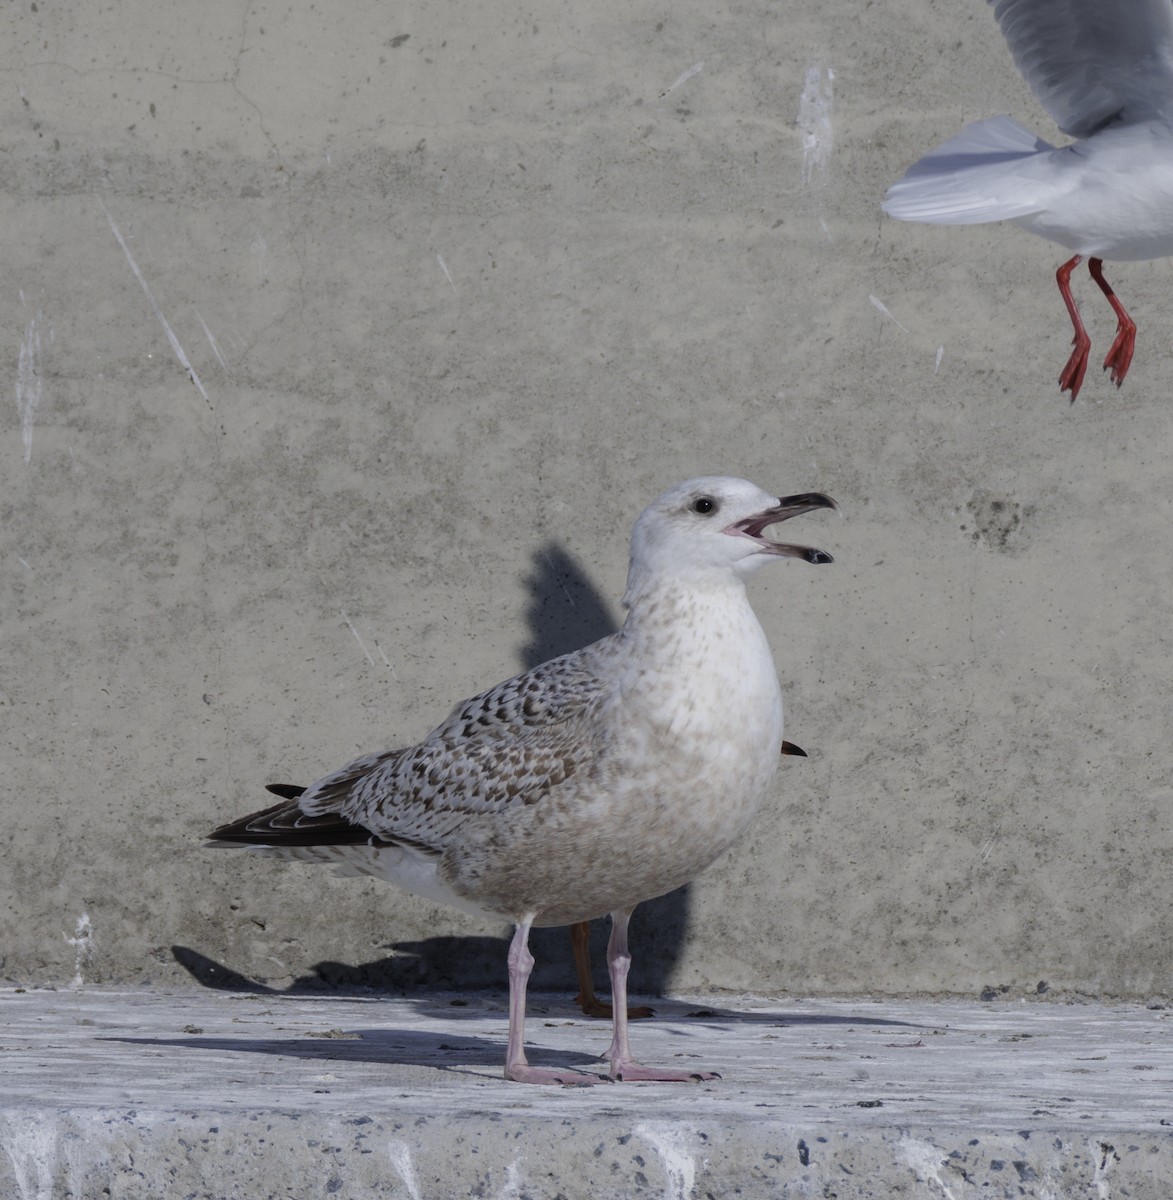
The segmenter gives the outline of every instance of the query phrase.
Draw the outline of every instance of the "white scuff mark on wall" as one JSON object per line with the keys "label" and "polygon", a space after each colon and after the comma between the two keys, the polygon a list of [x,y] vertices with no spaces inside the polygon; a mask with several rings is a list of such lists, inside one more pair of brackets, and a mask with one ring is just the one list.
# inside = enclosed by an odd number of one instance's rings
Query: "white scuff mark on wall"
{"label": "white scuff mark on wall", "polygon": [[100,204],[107,218],[115,237],[124,253],[133,273],[140,284],[156,317],[162,326],[174,353],[191,381],[197,388],[204,399],[208,401],[208,395],[177,337],[170,326],[137,264],[122,234],[104,203],[99,199]]}
{"label": "white scuff mark on wall", "polygon": [[216,340],[197,308],[195,311],[208,341],[217,360],[222,368],[227,373],[229,369],[227,364],[219,348]]}
{"label": "white scuff mark on wall", "polygon": [[944,351],[943,344],[937,348],[936,353],[934,371],[935,375],[939,373],[940,367],[943,359]]}
{"label": "white scuff mark on wall", "polygon": [[1111,1186],[1107,1178],[1113,1169],[1116,1163],[1120,1161],[1119,1156],[1112,1144],[1104,1140],[1091,1140],[1088,1144],[1089,1152],[1094,1164],[1093,1182],[1096,1188],[1100,1200],[1111,1200]]}
{"label": "white scuff mark on wall", "polygon": [[77,919],[74,937],[65,936],[65,942],[75,948],[75,974],[70,986],[78,988],[85,984],[84,971],[94,956],[94,930],[88,913],[84,911]]}
{"label": "white scuff mark on wall", "polygon": [[659,99],[662,99],[702,71],[704,67],[704,61],[699,61],[680,75],[674,82],[659,95]]}
{"label": "white scuff mark on wall", "polygon": [[834,240],[832,235],[826,222],[821,216],[819,219],[819,223],[829,243],[833,244]]}
{"label": "white scuff mark on wall", "polygon": [[395,681],[399,683],[399,678],[395,669],[386,655],[376,638],[375,646]]}
{"label": "white scuff mark on wall", "polygon": [[906,1138],[899,1143],[900,1155],[922,1182],[936,1184],[947,1200],[957,1200],[956,1195],[941,1175],[941,1169],[947,1161],[946,1156],[940,1149],[931,1143],[917,1141],[911,1138]]}
{"label": "white scuff mark on wall", "polygon": [[910,332],[893,315],[882,301],[874,295],[869,295],[869,301],[876,309],[895,323],[905,333]]}
{"label": "white scuff mark on wall", "polygon": [[[30,463],[33,432],[36,411],[42,399],[42,313],[39,308],[30,321],[20,342],[15,390],[17,406],[21,421],[21,430],[25,464]],[[23,292],[21,298],[23,304]]]}
{"label": "white scuff mark on wall", "polygon": [[18,1191],[19,1200],[54,1200],[54,1174],[59,1151],[57,1134],[50,1120],[31,1115],[18,1117],[15,1110],[10,1110],[0,1127],[4,1135],[0,1142],[12,1166],[12,1172]]}
{"label": "white scuff mark on wall", "polygon": [[[340,609],[341,615],[359,644],[369,663],[375,667],[375,661],[356,626],[344,609]],[[371,633],[370,638],[388,670],[397,683],[399,678],[394,667],[383,650],[377,638]]]}
{"label": "white scuff mark on wall", "polygon": [[649,1144],[659,1156],[667,1177],[664,1200],[690,1200],[696,1180],[696,1160],[688,1137],[680,1125],[661,1122],[648,1122],[635,1126],[634,1134]]}
{"label": "white scuff mark on wall", "polygon": [[256,282],[263,286],[268,284],[270,277],[268,266],[268,247],[267,242],[263,234],[258,232],[252,239],[248,246],[249,253],[252,257],[256,270]]}
{"label": "white scuff mark on wall", "polygon": [[410,1149],[404,1142],[394,1141],[388,1145],[388,1153],[393,1167],[402,1180],[411,1200],[422,1200],[417,1179],[412,1162]]}
{"label": "white scuff mark on wall", "polygon": [[821,178],[826,173],[833,147],[832,113],[834,72],[830,67],[824,68],[817,63],[808,69],[800,98],[797,124],[802,137],[803,152],[802,181],[809,184]]}
{"label": "white scuff mark on wall", "polygon": [[436,258],[445,277],[455,292],[455,285],[446,263],[442,255],[437,251]]}
{"label": "white scuff mark on wall", "polygon": [[357,629],[344,609],[340,609],[341,615],[352,633],[358,642],[362,650],[370,665],[375,666],[374,660],[367,648]]}
{"label": "white scuff mark on wall", "polygon": [[522,1194],[521,1185],[520,1160],[513,1160],[506,1169],[506,1179],[495,1200],[519,1200]]}

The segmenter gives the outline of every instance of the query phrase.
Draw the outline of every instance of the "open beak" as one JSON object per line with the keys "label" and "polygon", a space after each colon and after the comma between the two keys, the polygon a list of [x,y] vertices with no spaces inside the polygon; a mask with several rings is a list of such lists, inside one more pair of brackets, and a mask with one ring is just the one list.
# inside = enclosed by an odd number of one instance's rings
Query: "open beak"
{"label": "open beak", "polygon": [[824,508],[840,511],[834,499],[822,493],[807,493],[779,498],[777,505],[731,525],[724,531],[730,535],[748,537],[759,545],[763,553],[784,557],[798,558],[811,563],[830,563],[834,561],[830,554],[810,547],[772,541],[764,536],[764,531],[769,527],[791,518]]}

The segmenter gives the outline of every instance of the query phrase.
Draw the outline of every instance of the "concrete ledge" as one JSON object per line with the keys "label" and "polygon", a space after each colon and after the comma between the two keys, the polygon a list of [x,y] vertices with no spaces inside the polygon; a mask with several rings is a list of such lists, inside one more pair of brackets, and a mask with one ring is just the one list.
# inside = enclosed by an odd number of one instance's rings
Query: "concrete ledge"
{"label": "concrete ledge", "polygon": [[[502,995],[470,994],[400,998],[107,990],[9,991],[0,993],[4,1014],[0,1116],[0,1195],[28,1200],[64,1197],[267,1197],[544,1198],[789,1196],[1094,1197],[1167,1200],[1173,1186],[1173,1062],[1168,1011],[1132,1005],[842,1000],[799,1001],[736,997],[661,1001],[657,1018],[634,1027],[635,1052],[650,1064],[688,1059],[723,1072],[721,1081],[700,1086],[645,1084],[559,1090],[508,1084],[499,1077],[507,1022]],[[607,1023],[586,1020],[562,997],[538,996],[531,1007],[533,1061],[590,1066],[609,1040]]]}

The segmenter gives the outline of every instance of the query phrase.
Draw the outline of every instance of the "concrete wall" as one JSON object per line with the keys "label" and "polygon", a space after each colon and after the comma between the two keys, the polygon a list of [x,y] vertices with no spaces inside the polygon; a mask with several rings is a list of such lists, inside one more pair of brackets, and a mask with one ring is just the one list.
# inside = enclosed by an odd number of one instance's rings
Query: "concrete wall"
{"label": "concrete wall", "polygon": [[[1145,995],[1169,990],[1170,744],[1173,267],[1162,261],[1109,272],[1142,327],[1136,363],[1120,393],[1095,369],[1073,407],[1056,390],[1071,333],[1051,276],[1061,252],[1012,228],[936,229],[887,222],[878,201],[908,163],[968,120],[1004,111],[1057,136],[1018,78],[985,3],[611,3],[587,5],[128,3],[99,7],[39,2],[0,18],[3,403],[0,407],[3,573],[1,974],[32,982],[180,980],[504,981],[502,931],[366,883],[199,849],[211,825],[265,803],[265,781],[306,782],[360,752],[415,740],[463,696],[609,627],[622,585],[630,520],[655,492],[696,472],[735,472],[776,491],[828,490],[847,518],[806,517],[801,536],[837,556],[834,568],[787,564],[752,585],[787,690],[788,732],[811,756],[784,762],[776,796],[741,847],[684,893],[650,906],[635,932],[635,988],[724,986],[772,991],[1072,990]],[[540,940],[546,985],[571,986],[567,944],[557,931]],[[1094,353],[1106,350],[1112,314],[1083,279]]]}

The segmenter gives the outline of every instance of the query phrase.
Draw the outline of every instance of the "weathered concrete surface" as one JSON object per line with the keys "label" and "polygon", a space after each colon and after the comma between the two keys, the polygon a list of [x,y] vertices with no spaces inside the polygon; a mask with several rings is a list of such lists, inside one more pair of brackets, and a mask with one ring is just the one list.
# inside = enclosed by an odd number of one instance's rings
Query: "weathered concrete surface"
{"label": "weathered concrete surface", "polygon": [[[1167,1199],[1173,1174],[1173,1057],[1168,1012],[1131,1005],[849,1001],[665,1000],[657,1017],[636,1029],[638,1053],[649,1063],[687,1059],[723,1069],[723,1079],[704,1085],[607,1085],[584,1089],[529,1088],[500,1079],[506,1022],[503,996],[437,994],[426,1001],[89,989],[81,991],[2,993],[4,1086],[0,1106],[0,1194],[24,1200],[63,1196],[338,1197],[662,1197],[673,1200],[710,1196],[1010,1197]],[[535,1060],[591,1067],[608,1042],[608,1024],[584,1020],[557,997],[538,997],[530,1032]]]}
{"label": "weathered concrete surface", "polygon": [[[400,986],[434,978],[458,971],[499,985],[503,960],[446,940],[501,933],[376,887],[200,851],[205,830],[264,801],[266,780],[305,781],[360,752],[416,739],[462,697],[613,622],[632,517],[660,488],[699,471],[733,471],[780,490],[825,489],[842,503],[845,522],[809,518],[803,534],[837,556],[833,569],[779,568],[753,586],[787,688],[788,732],[812,757],[785,763],[775,798],[737,855],[636,923],[636,986],[899,992],[1052,987],[1141,997],[1168,992],[1173,962],[1169,734],[1173,280],[1169,263],[1127,265],[1111,277],[1142,326],[1137,359],[1121,392],[1097,375],[1070,407],[1054,384],[1070,340],[1049,246],[1013,229],[930,229],[885,222],[877,204],[908,163],[967,120],[1005,110],[1055,137],[1016,74],[985,4],[612,3],[537,9],[360,0],[345,7],[138,0],[115,5],[19,4],[0,14],[0,321],[9,401],[0,408],[2,819],[0,970],[14,981],[186,981],[169,947],[280,986],[311,974],[377,976]],[[569,980],[562,941],[549,941],[547,987]],[[1112,323],[1094,294],[1086,313],[1098,351]]]}

